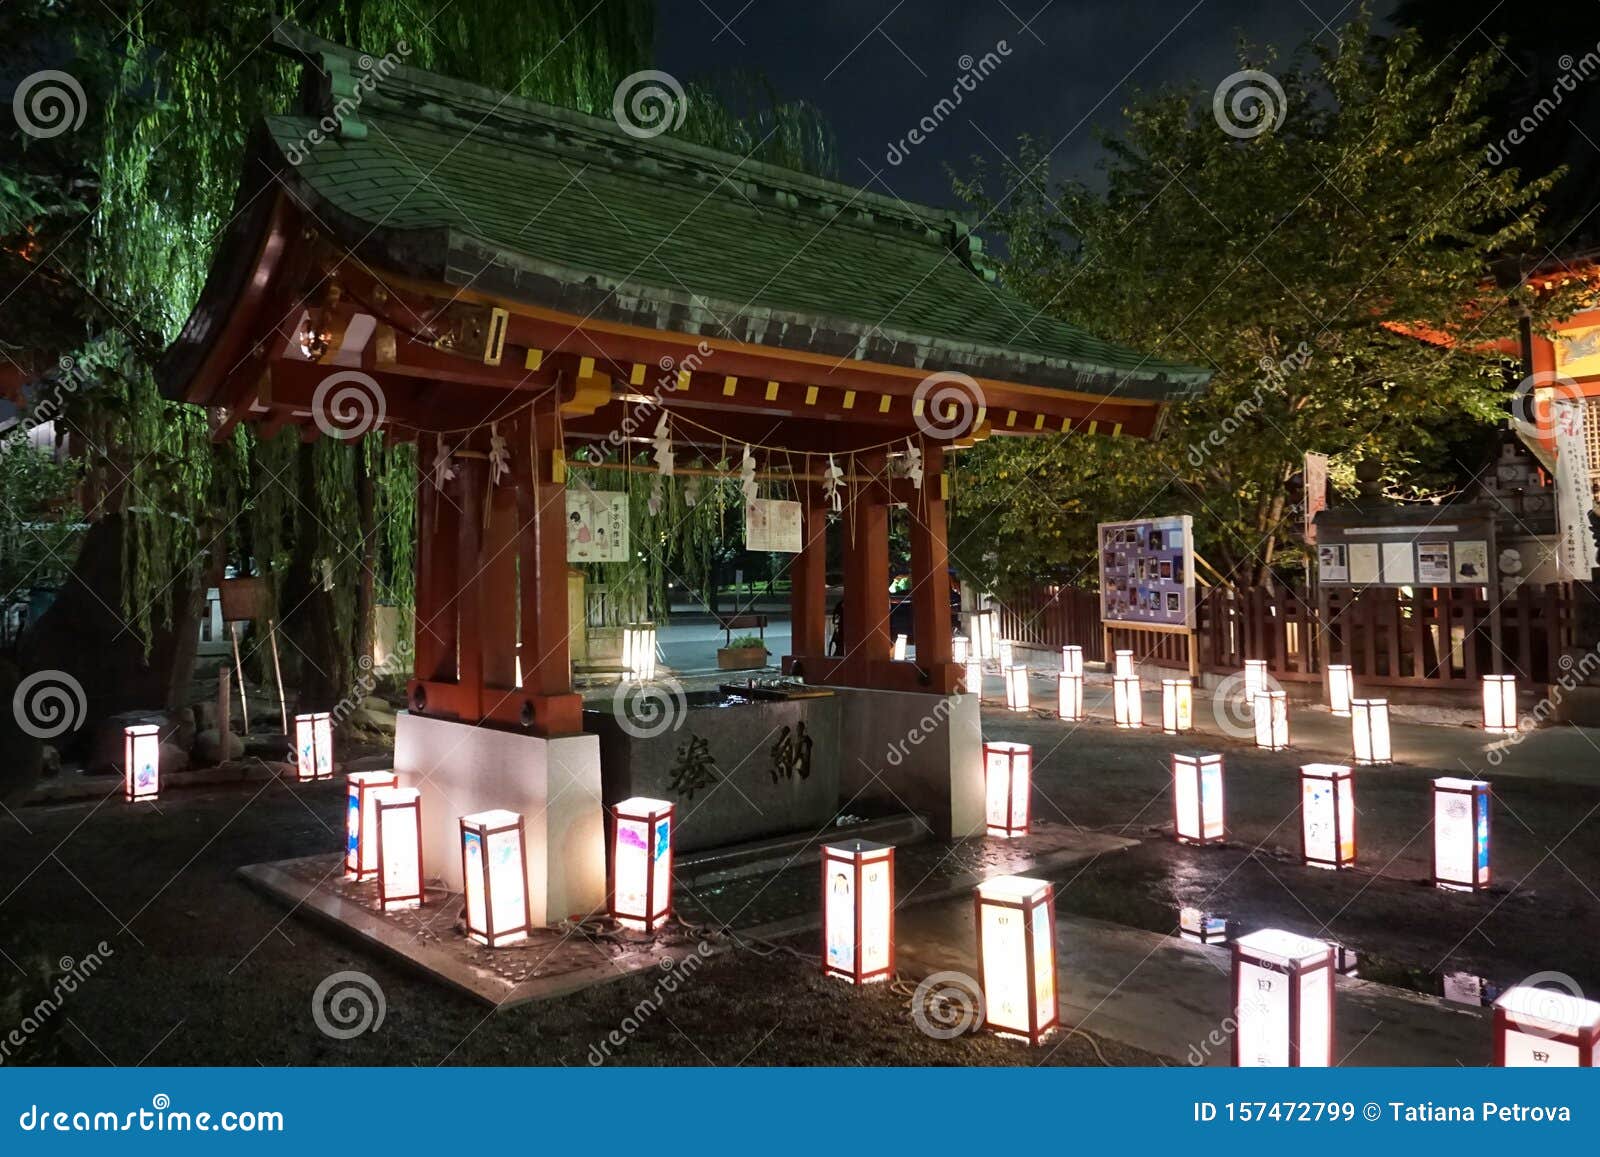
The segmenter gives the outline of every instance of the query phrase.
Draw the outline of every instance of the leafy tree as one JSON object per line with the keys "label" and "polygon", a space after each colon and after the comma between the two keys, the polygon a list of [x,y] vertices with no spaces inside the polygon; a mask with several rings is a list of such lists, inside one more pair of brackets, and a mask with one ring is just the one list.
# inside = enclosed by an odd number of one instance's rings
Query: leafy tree
{"label": "leafy tree", "polygon": [[1002,276],[1031,303],[1160,358],[1211,367],[1215,377],[1203,397],[1172,408],[1163,438],[1148,445],[1073,435],[1018,444],[997,438],[960,455],[953,543],[962,567],[992,584],[1052,574],[1093,575],[1093,523],[1148,514],[1193,513],[1200,553],[1237,581],[1265,581],[1274,563],[1293,562],[1294,483],[1306,450],[1334,455],[1335,479],[1348,481],[1363,458],[1380,461],[1392,496],[1425,501],[1446,492],[1477,463],[1457,461],[1458,445],[1504,414],[1503,362],[1487,343],[1514,335],[1520,309],[1543,321],[1568,303],[1518,287],[1509,299],[1486,284],[1492,260],[1532,238],[1550,176],[1528,181],[1484,158],[1482,106],[1494,80],[1496,54],[1459,55],[1445,67],[1422,60],[1415,32],[1375,38],[1363,12],[1329,45],[1310,43],[1284,68],[1242,49],[1240,66],[1254,70],[1255,96],[1218,91],[1218,107],[1197,90],[1156,92],[1133,101],[1120,136],[1106,138],[1105,188],[1048,181],[1049,154],[1025,138],[1000,191],[983,165],[956,186],[1010,244]]}

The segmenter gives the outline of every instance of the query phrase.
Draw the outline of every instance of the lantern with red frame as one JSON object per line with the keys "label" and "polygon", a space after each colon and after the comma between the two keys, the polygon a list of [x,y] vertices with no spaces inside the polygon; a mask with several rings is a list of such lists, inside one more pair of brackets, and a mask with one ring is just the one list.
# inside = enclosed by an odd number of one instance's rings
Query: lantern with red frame
{"label": "lantern with red frame", "polygon": [[1081,678],[1084,673],[1084,663],[1083,648],[1078,645],[1067,645],[1062,647],[1062,658],[1061,673],[1069,675],[1075,675]]}
{"label": "lantern with red frame", "polygon": [[1566,990],[1525,985],[1511,987],[1494,1004],[1495,1065],[1499,1067],[1595,1067],[1596,1047],[1600,1039],[1600,1005]]}
{"label": "lantern with red frame", "polygon": [[1118,675],[1113,677],[1113,715],[1115,725],[1120,728],[1129,729],[1142,727],[1142,691],[1138,677],[1134,675]]}
{"label": "lantern with red frame", "polygon": [[1236,1026],[1233,1043],[1233,1060],[1236,1067],[1326,1067],[1332,1064],[1334,1005],[1333,949],[1328,943],[1268,928],[1236,939],[1231,950]]}
{"label": "lantern with red frame", "polygon": [[347,775],[347,829],[345,867],[345,878],[359,883],[377,878],[380,863],[377,851],[377,823],[374,808],[374,793],[381,789],[398,787],[397,774],[391,770],[354,772]]}
{"label": "lantern with red frame", "polygon": [[460,817],[464,894],[463,916],[469,938],[492,949],[526,940],[532,928],[528,893],[523,816],[502,808]]}
{"label": "lantern with red frame", "polygon": [[407,787],[377,788],[372,795],[377,839],[379,908],[384,912],[420,907],[425,899],[422,860],[421,794],[417,788]]}
{"label": "lantern with red frame", "polygon": [[1356,857],[1355,813],[1352,769],[1345,765],[1313,763],[1301,767],[1302,799],[1302,861],[1308,866],[1329,869],[1343,869],[1353,865]]}
{"label": "lantern with red frame", "polygon": [[639,931],[653,931],[665,924],[672,912],[672,858],[671,837],[674,809],[672,802],[642,797],[633,797],[612,806],[613,830],[611,868],[611,915],[622,926]]}
{"label": "lantern with red frame", "polygon": [[1283,750],[1289,746],[1286,691],[1265,689],[1256,693],[1252,701],[1256,745],[1259,749],[1271,751]]}
{"label": "lantern with red frame", "polygon": [[1354,751],[1354,762],[1359,765],[1388,764],[1392,759],[1392,749],[1388,703],[1386,699],[1357,698],[1351,701],[1352,734]]}
{"label": "lantern with red frame", "polygon": [[998,643],[997,661],[1002,670],[1008,669],[1014,665],[1014,644],[1011,640],[1000,639]]}
{"label": "lantern with red frame", "polygon": [[1222,843],[1225,837],[1223,770],[1223,757],[1217,753],[1193,754],[1175,753],[1172,758],[1175,839],[1181,843],[1199,845]]}
{"label": "lantern with red frame", "polygon": [[984,671],[982,661],[974,657],[969,659],[965,666],[964,690],[968,693],[982,697]]}
{"label": "lantern with red frame", "polygon": [[824,945],[823,964],[825,973],[859,985],[889,979],[894,972],[894,847],[858,839],[840,843],[823,845],[821,858],[824,895]]}
{"label": "lantern with red frame", "polygon": [[124,727],[124,794],[126,802],[144,802],[156,800],[159,796],[160,776],[159,767],[160,745],[160,727],[156,724],[145,724]]}
{"label": "lantern with red frame", "polygon": [[985,765],[985,813],[987,835],[1009,839],[1029,834],[1032,746],[1024,743],[999,740],[986,740],[983,746]]}
{"label": "lantern with red frame", "polygon": [[1347,717],[1351,714],[1351,703],[1354,696],[1353,667],[1348,664],[1329,664],[1328,669],[1328,687],[1330,711],[1334,716]]}
{"label": "lantern with red frame", "polygon": [[1518,728],[1516,680],[1514,675],[1485,675],[1483,679],[1483,727],[1488,734],[1505,735],[1514,734]]}
{"label": "lantern with red frame", "polygon": [[1083,699],[1084,676],[1080,673],[1061,672],[1058,676],[1058,717],[1065,721],[1080,721],[1084,718]]}
{"label": "lantern with red frame", "polygon": [[1113,677],[1131,677],[1135,675],[1133,652],[1131,649],[1119,649],[1114,651],[1113,660]]}
{"label": "lantern with red frame", "polygon": [[1443,777],[1433,780],[1434,839],[1433,880],[1436,887],[1448,890],[1473,891],[1485,889],[1490,886],[1490,785],[1486,781]]}
{"label": "lantern with red frame", "polygon": [[992,608],[973,613],[971,622],[972,626],[972,641],[976,657],[982,662],[998,659],[997,637],[998,633],[998,614]]}
{"label": "lantern with red frame", "polygon": [[1008,709],[1018,712],[1027,712],[1030,708],[1030,692],[1027,667],[1022,665],[1010,665],[1003,668],[1006,696],[1006,705]]}
{"label": "lantern with red frame", "polygon": [[1266,660],[1256,659],[1246,659],[1243,664],[1244,672],[1244,689],[1246,702],[1254,706],[1256,695],[1269,689],[1267,665]]}
{"label": "lantern with red frame", "polygon": [[975,899],[980,983],[984,999],[984,1028],[1006,1035],[1017,1036],[1036,1046],[1060,1024],[1055,962],[1055,922],[1053,885],[1047,881],[1004,875],[977,885]]}
{"label": "lantern with red frame", "polygon": [[1192,682],[1186,678],[1162,678],[1162,710],[1163,732],[1167,734],[1179,734],[1189,731],[1193,724],[1192,697]]}
{"label": "lantern with red frame", "polygon": [[952,660],[956,665],[965,666],[969,660],[971,651],[969,638],[959,633],[952,636]]}
{"label": "lantern with red frame", "polygon": [[1184,906],[1179,909],[1179,928],[1180,938],[1191,942],[1203,944],[1215,944],[1226,943],[1229,938],[1228,922],[1225,916],[1210,913],[1194,907]]}
{"label": "lantern with red frame", "polygon": [[333,751],[330,714],[326,712],[295,715],[297,770],[297,777],[300,782],[331,779],[333,774]]}

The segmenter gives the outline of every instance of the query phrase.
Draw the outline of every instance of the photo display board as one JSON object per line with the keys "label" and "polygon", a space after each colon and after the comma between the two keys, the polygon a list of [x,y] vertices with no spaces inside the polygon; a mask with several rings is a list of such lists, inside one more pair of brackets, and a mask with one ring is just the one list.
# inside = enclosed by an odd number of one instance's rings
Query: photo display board
{"label": "photo display board", "polygon": [[1448,586],[1497,586],[1495,532],[1492,512],[1478,504],[1463,504],[1457,507],[1388,508],[1380,511],[1324,510],[1317,515],[1317,574],[1323,586],[1441,587]]}
{"label": "photo display board", "polygon": [[1101,617],[1107,621],[1175,628],[1194,627],[1194,567],[1192,518],[1185,515],[1125,522],[1103,523],[1098,526]]}

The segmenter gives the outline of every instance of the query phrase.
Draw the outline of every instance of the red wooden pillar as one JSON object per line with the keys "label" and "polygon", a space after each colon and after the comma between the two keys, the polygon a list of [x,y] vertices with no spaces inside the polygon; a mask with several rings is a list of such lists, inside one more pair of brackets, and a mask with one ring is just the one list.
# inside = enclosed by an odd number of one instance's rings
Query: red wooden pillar
{"label": "red wooden pillar", "polygon": [[791,567],[791,658],[820,658],[826,654],[828,618],[826,604],[826,544],[827,506],[820,483],[808,482],[801,489],[803,544]]}
{"label": "red wooden pillar", "polygon": [[923,486],[913,493],[910,504],[911,577],[916,663],[929,677],[927,690],[942,694],[955,693],[960,675],[952,660],[953,652],[951,621],[943,447],[934,444],[923,446]]}
{"label": "red wooden pillar", "polygon": [[459,578],[458,534],[460,513],[448,481],[441,489],[431,469],[423,468],[420,478],[419,525],[417,549],[416,638],[415,674],[418,680],[452,682],[457,678],[457,601]]}
{"label": "red wooden pillar", "polygon": [[486,709],[492,709],[498,701],[516,694],[517,534],[516,495],[512,478],[506,477],[493,488],[482,550],[482,574],[478,585],[482,639],[484,692]]}
{"label": "red wooden pillar", "polygon": [[844,524],[845,599],[844,614],[845,674],[850,684],[865,687],[880,686],[877,667],[890,661],[888,502],[885,452],[879,450],[853,456],[854,472],[849,482]]}
{"label": "red wooden pillar", "polygon": [[457,522],[456,553],[458,572],[457,608],[458,640],[456,713],[465,719],[476,721],[483,716],[484,651],[483,583],[484,505],[487,464],[483,458],[460,458],[456,464],[459,505]]}

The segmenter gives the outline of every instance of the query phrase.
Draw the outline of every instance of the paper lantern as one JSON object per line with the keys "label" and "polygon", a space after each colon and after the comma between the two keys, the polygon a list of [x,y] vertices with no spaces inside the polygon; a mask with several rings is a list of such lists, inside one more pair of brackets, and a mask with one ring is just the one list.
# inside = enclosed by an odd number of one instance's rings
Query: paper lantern
{"label": "paper lantern", "polygon": [[1113,673],[1114,677],[1133,677],[1135,673],[1132,650],[1126,649],[1114,650],[1114,658]]}
{"label": "paper lantern", "polygon": [[623,627],[623,646],[622,661],[628,679],[641,682],[653,680],[656,676],[657,648],[657,632],[653,624],[634,624]]}
{"label": "paper lantern", "polygon": [[380,862],[377,850],[377,825],[374,797],[378,790],[398,787],[398,777],[394,771],[366,771],[347,774],[347,817],[345,878],[358,883],[377,878]]}
{"label": "paper lantern", "polygon": [[1353,865],[1356,855],[1355,814],[1352,769],[1345,765],[1315,763],[1301,766],[1302,803],[1302,854],[1305,865],[1327,869],[1342,869]]}
{"label": "paper lantern", "polygon": [[126,726],[124,730],[124,795],[127,802],[155,801],[159,796],[160,776],[159,770],[160,727],[156,724]]}
{"label": "paper lantern", "polygon": [[1006,695],[1006,705],[1011,710],[1019,712],[1027,712],[1030,708],[1028,668],[1020,665],[1012,665],[1003,667]]}
{"label": "paper lantern", "polygon": [[965,635],[957,634],[952,637],[952,661],[958,665],[966,665],[969,660],[969,653],[970,649],[969,640]]}
{"label": "paper lantern", "polygon": [[1142,726],[1142,700],[1141,689],[1138,677],[1133,675],[1123,676],[1113,677],[1113,700],[1114,722],[1118,728],[1138,728]]}
{"label": "paper lantern", "polygon": [[1182,939],[1201,944],[1224,943],[1228,941],[1227,919],[1223,916],[1211,914],[1192,907],[1181,907],[1179,914],[1179,932]]}
{"label": "paper lantern", "polygon": [[1047,881],[1004,875],[984,882],[975,889],[975,899],[980,983],[984,999],[984,1027],[1001,1034],[1020,1037],[1037,1046],[1059,1023],[1055,962],[1055,922],[1053,885]]}
{"label": "paper lantern", "polygon": [[1032,746],[1024,743],[989,739],[983,746],[985,769],[985,810],[987,835],[1011,839],[1029,833]]}
{"label": "paper lantern", "polygon": [[1334,716],[1345,717],[1351,715],[1351,702],[1354,692],[1353,668],[1347,664],[1330,664],[1328,668],[1328,681],[1329,701],[1331,712]]}
{"label": "paper lantern", "polygon": [[1062,648],[1062,661],[1061,670],[1063,674],[1076,675],[1081,677],[1084,673],[1084,663],[1083,648],[1078,645],[1067,645]]}
{"label": "paper lantern", "polygon": [[1084,675],[1064,672],[1059,674],[1058,701],[1058,717],[1065,721],[1079,721],[1083,719],[1083,691]]}
{"label": "paper lantern", "polygon": [[1254,706],[1256,696],[1260,693],[1268,690],[1268,682],[1267,661],[1258,659],[1246,659],[1244,663],[1245,701]]}
{"label": "paper lantern", "polygon": [[1271,751],[1283,750],[1289,746],[1286,691],[1278,690],[1263,690],[1256,693],[1252,701],[1256,744],[1258,748]]}
{"label": "paper lantern", "polygon": [[822,846],[822,872],[824,903],[824,973],[858,985],[891,979],[895,964],[894,923],[894,848],[889,845],[852,839],[843,843]]}
{"label": "paper lantern", "polygon": [[1350,702],[1355,761],[1359,765],[1388,764],[1392,758],[1391,738],[1388,703],[1386,699],[1354,699]]}
{"label": "paper lantern", "polygon": [[981,697],[983,689],[983,666],[981,660],[972,657],[967,663],[965,669],[964,687],[967,692]]}
{"label": "paper lantern", "polygon": [[986,662],[998,658],[997,646],[998,636],[998,616],[994,610],[975,611],[972,617],[973,639],[978,660]]}
{"label": "paper lantern", "polygon": [[1236,1027],[1233,1044],[1233,1063],[1239,1067],[1326,1067],[1332,1064],[1334,988],[1333,951],[1329,944],[1280,930],[1265,929],[1234,940],[1232,954]]}
{"label": "paper lantern", "polygon": [[464,888],[464,919],[469,939],[495,949],[527,939],[532,927],[528,893],[523,816],[500,808],[459,818]]}
{"label": "paper lantern", "polygon": [[1576,993],[1549,988],[1522,985],[1509,988],[1494,1004],[1495,1065],[1501,1067],[1595,1067],[1596,1043],[1600,1038],[1600,1004],[1580,998]]}
{"label": "paper lantern", "polygon": [[654,931],[666,922],[672,911],[672,864],[671,833],[674,805],[667,801],[634,796],[613,806],[613,842],[611,896],[611,915],[624,927],[641,931]]}
{"label": "paper lantern", "polygon": [[998,664],[1003,670],[1014,665],[1014,647],[1012,642],[1008,640],[1000,640],[998,644]]}
{"label": "paper lantern", "polygon": [[906,659],[908,638],[906,634],[897,634],[893,642],[892,657],[893,661],[903,661]]}
{"label": "paper lantern", "polygon": [[372,793],[377,842],[379,908],[384,912],[419,907],[426,900],[422,869],[421,816],[421,795],[419,789],[408,787],[379,788]]}
{"label": "paper lantern", "polygon": [[333,774],[333,753],[330,715],[326,712],[295,715],[297,768],[297,778],[299,782],[331,779]]}
{"label": "paper lantern", "polygon": [[1167,734],[1179,734],[1191,730],[1193,724],[1192,701],[1192,682],[1186,678],[1163,678],[1162,683],[1162,709],[1163,731]]}
{"label": "paper lantern", "polygon": [[1223,758],[1219,753],[1187,754],[1175,753],[1172,757],[1175,838],[1181,843],[1203,845],[1223,842],[1225,836],[1224,809]]}
{"label": "paper lantern", "polygon": [[1483,725],[1486,732],[1499,735],[1507,735],[1516,733],[1518,723],[1515,675],[1485,675],[1483,679]]}
{"label": "paper lantern", "polygon": [[1433,780],[1434,846],[1433,857],[1433,879],[1436,887],[1449,890],[1476,891],[1490,886],[1490,785],[1486,781],[1444,777]]}

